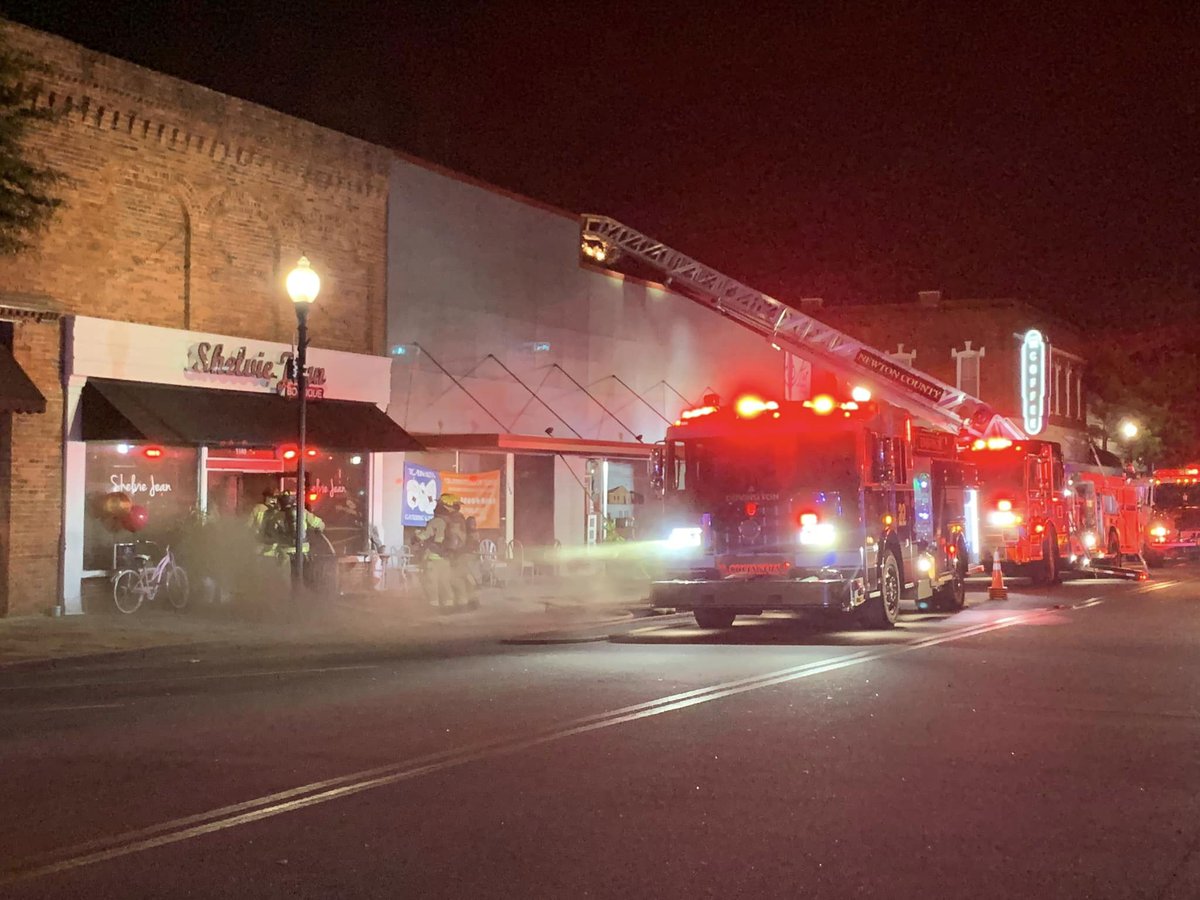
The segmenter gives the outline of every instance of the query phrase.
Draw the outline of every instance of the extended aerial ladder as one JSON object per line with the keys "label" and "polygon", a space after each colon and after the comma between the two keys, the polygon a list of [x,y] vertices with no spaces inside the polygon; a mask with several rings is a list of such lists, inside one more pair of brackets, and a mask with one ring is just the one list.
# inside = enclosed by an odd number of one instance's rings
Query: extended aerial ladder
{"label": "extended aerial ladder", "polygon": [[886,354],[815,319],[805,313],[717,271],[656,240],[606,216],[586,214],[582,217],[581,252],[589,263],[612,266],[622,256],[657,274],[666,286],[761,335],[774,346],[857,384],[866,384],[874,393],[907,410],[924,425],[944,431],[977,436],[990,429],[1013,439],[1025,439],[1024,433],[975,397],[891,359]]}

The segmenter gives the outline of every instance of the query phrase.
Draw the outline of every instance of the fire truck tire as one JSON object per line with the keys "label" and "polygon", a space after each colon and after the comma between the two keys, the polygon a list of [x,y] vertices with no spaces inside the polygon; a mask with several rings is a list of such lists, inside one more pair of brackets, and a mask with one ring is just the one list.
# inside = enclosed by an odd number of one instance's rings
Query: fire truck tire
{"label": "fire truck tire", "polygon": [[934,598],[936,608],[945,611],[958,611],[964,607],[966,596],[966,586],[965,581],[968,569],[967,554],[964,546],[960,543],[957,549],[954,577],[935,591]]}
{"label": "fire truck tire", "polygon": [[1050,586],[1060,583],[1060,562],[1058,552],[1058,545],[1055,531],[1052,526],[1045,532],[1043,547],[1043,562],[1037,567],[1034,577],[1034,583],[1039,585]]}
{"label": "fire truck tire", "polygon": [[1148,545],[1143,545],[1142,552],[1142,556],[1148,568],[1158,568],[1162,566],[1164,562],[1163,557],[1159,554],[1153,552]]}
{"label": "fire truck tire", "polygon": [[725,629],[731,627],[736,615],[733,611],[722,609],[697,609],[692,612],[699,627],[707,629]]}
{"label": "fire truck tire", "polygon": [[861,620],[866,627],[873,629],[885,629],[893,627],[898,618],[902,586],[899,567],[894,554],[890,551],[885,551],[880,561],[879,574],[879,594],[868,599],[861,607]]}

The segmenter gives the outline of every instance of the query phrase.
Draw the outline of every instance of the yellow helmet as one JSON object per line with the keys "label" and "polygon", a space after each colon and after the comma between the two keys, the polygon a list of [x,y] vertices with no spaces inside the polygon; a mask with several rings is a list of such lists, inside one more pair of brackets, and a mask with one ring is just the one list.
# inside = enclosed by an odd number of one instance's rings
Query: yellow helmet
{"label": "yellow helmet", "polygon": [[458,495],[450,493],[445,493],[440,496],[440,501],[445,507],[454,508],[461,505],[461,499]]}

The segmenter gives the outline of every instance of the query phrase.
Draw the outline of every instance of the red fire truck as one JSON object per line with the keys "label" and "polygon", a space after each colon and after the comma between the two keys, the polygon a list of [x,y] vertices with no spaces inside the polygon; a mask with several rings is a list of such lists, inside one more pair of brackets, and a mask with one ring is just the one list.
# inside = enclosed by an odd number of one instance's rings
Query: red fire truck
{"label": "red fire truck", "polygon": [[1058,581],[1064,558],[1072,562],[1075,555],[1072,539],[1074,531],[1066,498],[1065,472],[1061,448],[1057,443],[1039,440],[1013,440],[1002,436],[975,440],[963,450],[962,458],[978,467],[980,487],[980,544],[985,562],[998,550],[1004,574],[1032,577],[1037,583],[1050,584]]}
{"label": "red fire truck", "polygon": [[1126,556],[1135,559],[1142,555],[1150,523],[1150,479],[1132,477],[1118,467],[1072,463],[1067,466],[1068,484],[1066,490],[1077,541],[1074,553],[1079,568],[1096,567],[1103,564],[1121,564]]}
{"label": "red fire truck", "polygon": [[702,407],[687,410],[668,431],[662,458],[670,577],[652,584],[654,605],[692,611],[701,627],[728,627],[737,615],[776,610],[856,613],[868,627],[885,628],[895,624],[902,598],[951,610],[963,607],[968,560],[966,507],[975,482],[973,467],[957,460],[954,435],[915,428],[906,411],[884,402],[872,402],[860,388],[854,399],[820,395],[805,401],[779,401],[744,395],[728,408],[711,396]]}
{"label": "red fire truck", "polygon": [[1145,552],[1148,563],[1156,565],[1164,562],[1200,557],[1200,462],[1185,467],[1155,470],[1152,481],[1152,505]]}

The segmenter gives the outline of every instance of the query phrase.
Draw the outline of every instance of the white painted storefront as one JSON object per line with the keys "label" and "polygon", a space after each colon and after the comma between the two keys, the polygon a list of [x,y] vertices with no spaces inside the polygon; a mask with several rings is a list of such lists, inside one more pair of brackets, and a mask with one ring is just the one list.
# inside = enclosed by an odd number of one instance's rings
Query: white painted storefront
{"label": "white painted storefront", "polygon": [[[726,397],[745,388],[776,395],[784,390],[784,355],[747,330],[662,287],[616,276],[581,264],[578,218],[415,163],[397,160],[391,175],[388,233],[388,340],[394,360],[391,417],[415,437],[498,434],[535,435],[553,457],[553,538],[566,546],[588,541],[587,495],[580,483],[592,484],[622,500],[621,485],[589,478],[589,464],[602,470],[606,452],[558,447],[559,439],[653,445],[681,410],[712,390]],[[383,522],[394,541],[404,493],[400,455],[388,455],[384,465]],[[513,482],[522,480],[510,452],[500,463],[507,470],[505,539],[513,538]],[[442,465],[451,465],[459,457],[442,457]]]}
{"label": "white painted storefront", "polygon": [[[109,487],[131,493],[136,500],[181,493],[179,485],[131,470],[108,476],[88,473],[89,442],[84,439],[82,399],[87,383],[115,382],[267,395],[278,393],[284,368],[294,349],[285,344],[78,316],[68,319],[65,338],[64,503],[62,583],[63,611],[69,614],[82,612],[81,585],[84,578],[109,575],[108,568],[85,558],[85,525],[92,494]],[[389,358],[310,348],[308,353],[312,406],[324,401],[350,401],[384,410],[388,406],[391,384]],[[183,488],[178,507],[191,503],[203,510],[208,506],[209,446],[189,448],[196,472],[181,479],[192,493]],[[379,522],[382,512],[381,454],[365,453],[353,457],[362,468],[368,522]],[[246,423],[226,423],[232,435]],[[119,445],[121,453],[130,453],[126,445]]]}

